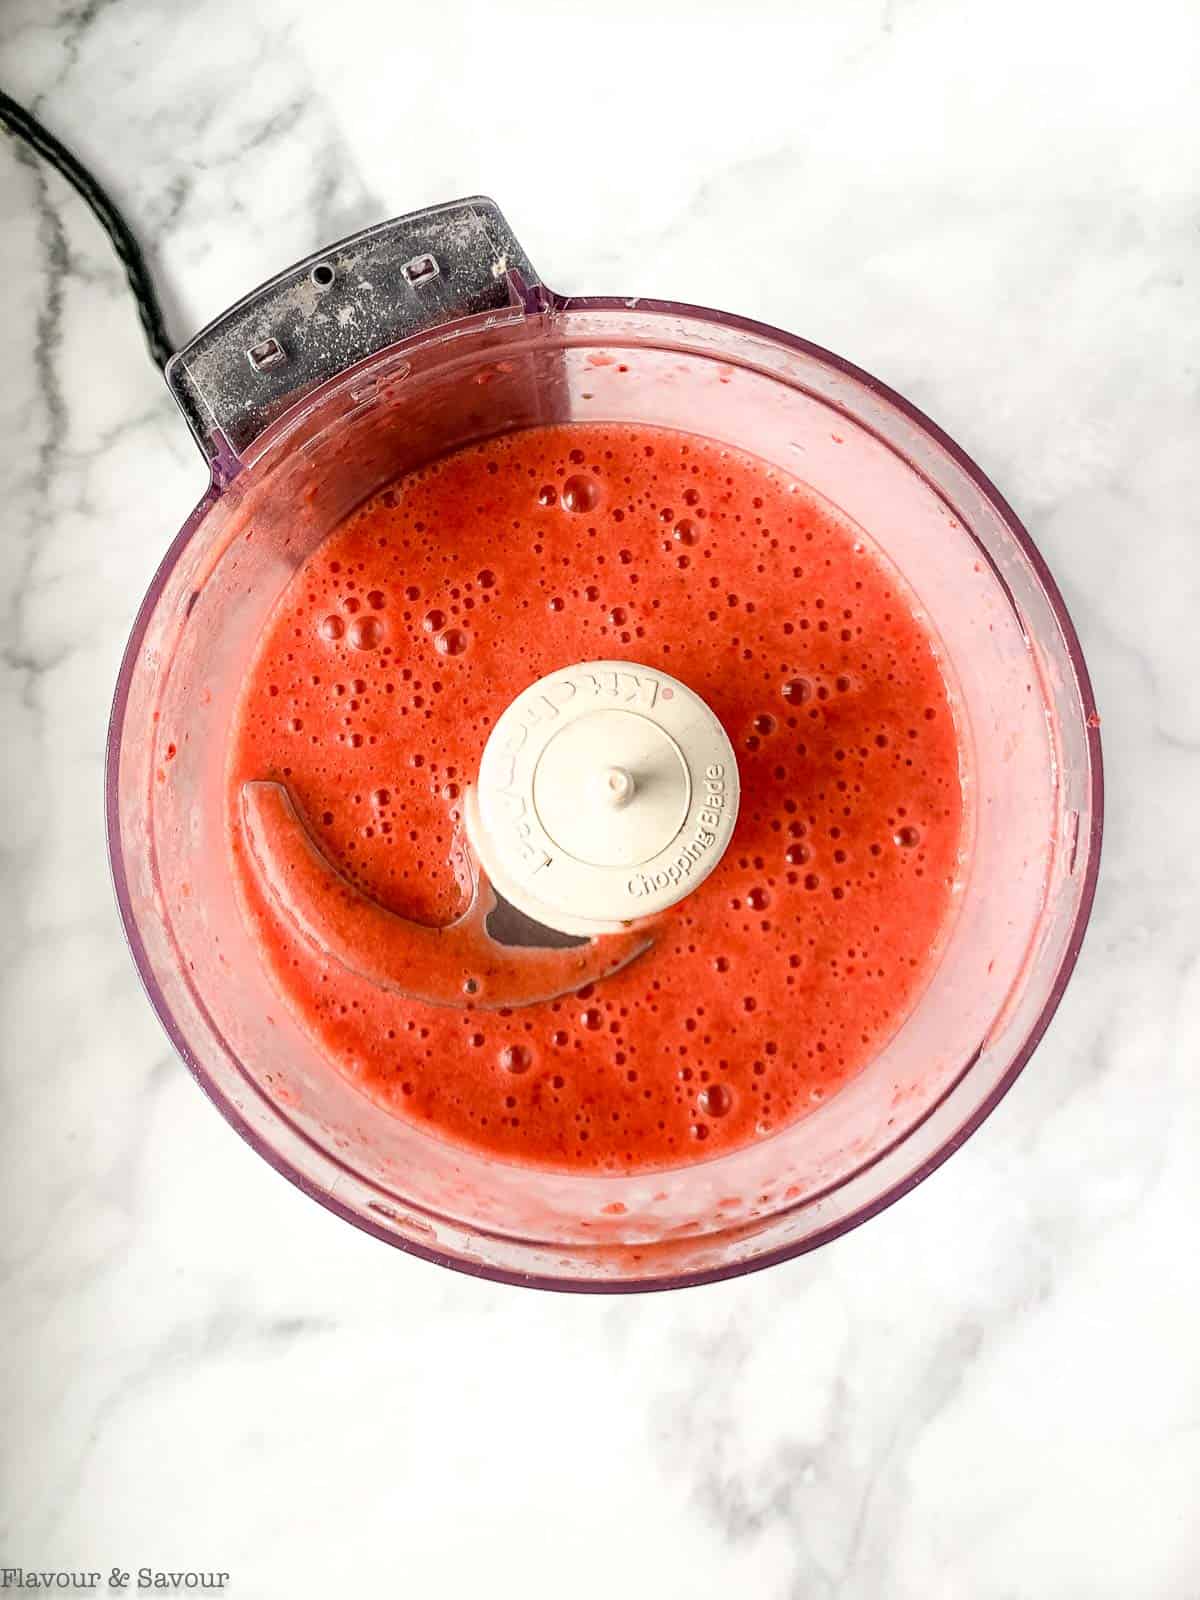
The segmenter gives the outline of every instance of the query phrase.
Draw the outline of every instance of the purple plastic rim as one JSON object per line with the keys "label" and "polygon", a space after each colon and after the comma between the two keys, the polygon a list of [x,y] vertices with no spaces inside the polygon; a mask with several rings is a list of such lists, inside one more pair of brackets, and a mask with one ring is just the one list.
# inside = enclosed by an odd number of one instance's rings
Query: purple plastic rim
{"label": "purple plastic rim", "polygon": [[[968,454],[919,408],[863,369],[813,342],[748,317],[685,303],[645,298],[558,296],[540,284],[528,293],[527,310],[641,311],[708,322],[765,338],[821,362],[884,400],[949,455],[993,507],[1033,569],[1063,637],[1080,699],[1088,757],[1091,802],[1087,860],[1075,917],[1047,999],[1005,1073],[967,1119],[913,1171],[861,1207],[803,1239],[724,1266],[667,1275],[616,1280],[574,1279],[514,1271],[474,1262],[394,1234],[343,1203],[301,1171],[256,1132],[193,1056],[153,975],[135,919],[120,846],[118,795],[119,749],[130,687],[150,617],[178,558],[238,468],[221,457],[211,463],[211,484],[167,549],[137,612],[118,674],[106,741],[105,798],[107,848],[117,903],[130,952],[149,1001],[174,1048],[208,1098],[253,1150],[292,1184],[335,1215],[405,1253],[464,1274],[510,1285],[567,1293],[618,1294],[674,1290],[736,1278],[799,1257],[855,1229],[916,1188],[972,1136],[1010,1090],[1038,1046],[1056,1012],[1076,964],[1091,915],[1099,873],[1104,813],[1103,761],[1096,701],[1080,641],[1060,590],[1033,539],[1003,495]],[[970,1062],[914,1126],[851,1175],[859,1176],[905,1141],[962,1081]]]}

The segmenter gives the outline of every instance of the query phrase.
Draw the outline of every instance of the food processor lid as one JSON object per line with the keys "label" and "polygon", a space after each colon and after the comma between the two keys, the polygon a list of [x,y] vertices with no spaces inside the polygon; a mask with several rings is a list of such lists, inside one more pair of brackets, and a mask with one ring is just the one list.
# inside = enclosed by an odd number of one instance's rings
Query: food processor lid
{"label": "food processor lid", "polygon": [[482,756],[478,785],[467,798],[465,820],[473,849],[497,890],[526,915],[551,928],[585,935],[618,930],[633,920],[656,915],[684,898],[712,872],[727,848],[738,816],[739,780],[735,755],[722,724],[701,697],[669,675],[632,661],[605,660],[575,664],[542,678],[518,694],[496,722]]}

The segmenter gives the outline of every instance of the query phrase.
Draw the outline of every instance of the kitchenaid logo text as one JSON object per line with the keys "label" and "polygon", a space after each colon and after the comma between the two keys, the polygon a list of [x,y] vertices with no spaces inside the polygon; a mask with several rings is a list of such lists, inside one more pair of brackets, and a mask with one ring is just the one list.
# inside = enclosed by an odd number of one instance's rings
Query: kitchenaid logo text
{"label": "kitchenaid logo text", "polygon": [[536,872],[549,865],[552,859],[533,838],[533,813],[527,796],[521,792],[519,774],[521,755],[533,729],[560,718],[577,698],[638,709],[651,709],[656,704],[661,686],[657,677],[631,671],[606,670],[598,672],[582,670],[558,677],[505,715],[508,723],[494,750],[490,749],[487,785],[505,806],[523,862],[530,872]]}
{"label": "kitchenaid logo text", "polygon": [[669,886],[675,886],[687,879],[704,860],[707,852],[717,843],[717,832],[728,803],[728,795],[724,764],[714,763],[705,769],[703,803],[696,820],[696,829],[691,839],[682,846],[675,860],[651,873],[637,873],[628,880],[627,891],[634,898],[642,898]]}
{"label": "kitchenaid logo text", "polygon": [[112,1590],[132,1589],[162,1593],[222,1590],[230,1583],[229,1572],[186,1569],[162,1570],[149,1567],[130,1569],[111,1567],[106,1577],[101,1571],[2,1567],[0,1571],[0,1589],[47,1591],[94,1590],[105,1588]]}

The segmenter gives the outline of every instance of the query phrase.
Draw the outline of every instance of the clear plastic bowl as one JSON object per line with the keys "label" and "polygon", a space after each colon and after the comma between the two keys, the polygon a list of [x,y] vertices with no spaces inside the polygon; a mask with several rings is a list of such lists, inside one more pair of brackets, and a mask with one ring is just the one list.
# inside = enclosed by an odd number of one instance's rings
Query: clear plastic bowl
{"label": "clear plastic bowl", "polygon": [[[736,1275],[804,1252],[864,1221],[919,1183],[977,1128],[1022,1070],[1053,1014],[1079,951],[1097,877],[1103,805],[1098,720],[1078,640],[1051,576],[1012,510],[964,453],[900,396],[826,351],[756,322],[669,302],[560,298],[516,282],[509,313],[477,312],[400,341],[305,395],[236,456],[214,446],[213,484],[170,548],[139,613],[121,670],[109,738],[107,792],[109,846],[120,909],[143,984],[174,1045],[210,1098],[265,1160],[332,1211],[388,1243],[461,1270],[513,1283],[581,1291],[666,1289]],[[516,428],[566,419],[629,421],[695,432],[740,446],[802,480],[858,524],[904,573],[944,643],[969,745],[971,857],[946,953],[916,1009],[869,1067],[813,1115],[746,1150],[649,1176],[554,1175],[511,1166],[450,1145],[378,1109],[332,1069],[293,1022],[258,961],[235,904],[224,839],[222,780],[231,709],[258,633],[290,575],[346,513],[396,475],[451,449]]]}

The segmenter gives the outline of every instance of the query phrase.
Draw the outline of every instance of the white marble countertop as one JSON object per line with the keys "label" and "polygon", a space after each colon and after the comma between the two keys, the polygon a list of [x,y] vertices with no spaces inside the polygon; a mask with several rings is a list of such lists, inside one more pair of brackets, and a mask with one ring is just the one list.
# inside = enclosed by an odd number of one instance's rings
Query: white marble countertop
{"label": "white marble countertop", "polygon": [[303,1198],[235,1138],[172,1055],[139,989],[117,922],[105,859],[100,799],[105,720],[123,641],[154,565],[205,483],[199,456],[147,358],[120,271],[82,202],[21,150],[0,142],[0,826],[3,1286],[0,1302],[0,1564],[36,1568],[227,1570],[237,1597],[404,1596],[852,1600],[1183,1600],[1200,1595],[1200,1159],[1200,708],[1195,641],[1200,592],[1200,256],[1195,197],[1200,16],[1189,0],[1103,8],[1033,0],[967,7],[950,0],[639,0],[588,10],[541,0],[439,4],[9,0],[0,12],[0,79],[109,180],[147,244],[179,339],[279,267],[364,223],[468,191],[492,192],[556,289],[669,296],[734,309],[798,331],[877,372],[942,422],[1004,487],[1048,557],[1082,632],[1104,719],[1110,812],[1101,892],[1078,974],[1036,1059],[984,1129],[931,1180],[872,1224],[803,1260],[720,1287],[624,1300],[557,1297],[479,1283],[388,1251]]}

